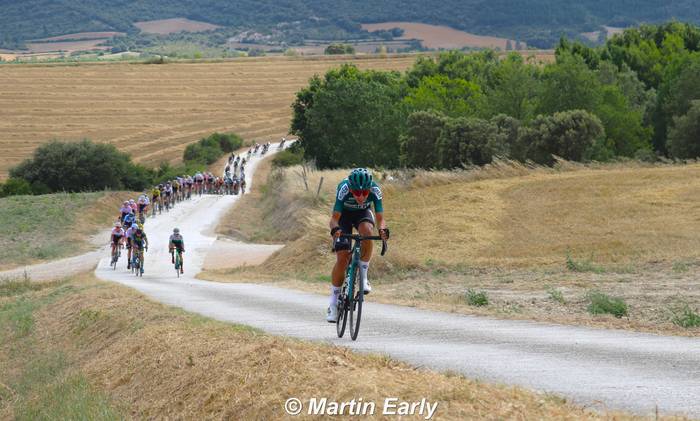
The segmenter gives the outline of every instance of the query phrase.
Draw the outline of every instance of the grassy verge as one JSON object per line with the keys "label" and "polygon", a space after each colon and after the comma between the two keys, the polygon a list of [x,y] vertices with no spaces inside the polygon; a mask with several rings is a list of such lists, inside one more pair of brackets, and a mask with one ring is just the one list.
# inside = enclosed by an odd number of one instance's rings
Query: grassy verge
{"label": "grassy verge", "polygon": [[[78,254],[91,248],[91,236],[108,227],[118,217],[120,205],[125,198],[134,197],[134,193],[122,192],[97,192],[95,193],[65,193],[35,196],[14,196],[0,199],[0,269],[8,269],[14,266],[41,262]],[[104,238],[105,244],[109,238]]]}
{"label": "grassy verge", "polygon": [[355,354],[343,348],[266,335],[246,327],[217,322],[154,303],[125,287],[97,282],[90,274],[69,281],[43,285],[41,289],[19,284],[5,289],[13,294],[0,297],[0,374],[0,418],[33,419],[117,419],[122,418],[235,419],[276,419],[284,417],[283,405],[290,396],[305,399],[324,396],[341,401],[361,397],[365,401],[382,402],[386,395],[419,402],[421,398],[439,402],[436,419],[630,419],[628,415],[593,413],[567,403],[562,399],[517,388],[480,383],[452,374],[443,374],[415,368],[383,356]]}
{"label": "grassy verge", "polygon": [[22,420],[77,419],[104,420],[123,420],[125,413],[122,407],[116,406],[106,394],[100,391],[79,371],[75,371],[75,363],[65,348],[46,343],[56,338],[46,338],[47,332],[39,332],[42,327],[42,312],[80,291],[75,285],[65,282],[34,284],[26,282],[0,282],[0,389],[0,418]]}
{"label": "grassy verge", "polygon": [[[391,250],[385,258],[374,258],[371,275],[379,286],[373,300],[458,312],[699,336],[694,317],[700,310],[700,247],[700,221],[696,217],[700,205],[691,198],[700,192],[695,181],[700,174],[700,164],[649,166],[635,163],[591,166],[563,163],[557,168],[532,168],[510,163],[499,164],[465,172],[405,172],[390,174],[392,178],[380,181],[384,189],[386,216],[392,231]],[[306,192],[299,167],[268,173],[266,186],[254,201],[239,204],[234,211],[239,221],[247,221],[240,230],[231,232],[248,241],[288,242],[286,246],[261,267],[206,273],[205,278],[223,281],[246,279],[267,280],[298,288],[326,293],[328,278],[334,259],[328,248],[327,222],[335,186],[348,171],[311,171],[306,181],[311,191]],[[594,290],[619,299],[613,311],[589,311]],[[470,305],[468,290],[487,292],[488,305]],[[315,192],[322,176],[324,182],[318,199]],[[686,304],[690,312],[677,310]],[[250,229],[267,234],[258,236]]]}

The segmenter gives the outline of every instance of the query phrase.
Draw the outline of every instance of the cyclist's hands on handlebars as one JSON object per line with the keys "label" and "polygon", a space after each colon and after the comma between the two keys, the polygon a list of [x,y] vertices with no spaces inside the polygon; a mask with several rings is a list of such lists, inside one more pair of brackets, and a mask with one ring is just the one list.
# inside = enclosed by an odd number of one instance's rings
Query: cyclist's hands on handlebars
{"label": "cyclist's hands on handlebars", "polygon": [[333,227],[330,232],[331,236],[337,239],[338,238],[339,238],[342,233],[342,231],[340,227]]}
{"label": "cyclist's hands on handlebars", "polygon": [[379,229],[379,234],[382,239],[383,240],[385,241],[389,239],[390,235],[390,232],[388,228],[383,228],[385,229]]}

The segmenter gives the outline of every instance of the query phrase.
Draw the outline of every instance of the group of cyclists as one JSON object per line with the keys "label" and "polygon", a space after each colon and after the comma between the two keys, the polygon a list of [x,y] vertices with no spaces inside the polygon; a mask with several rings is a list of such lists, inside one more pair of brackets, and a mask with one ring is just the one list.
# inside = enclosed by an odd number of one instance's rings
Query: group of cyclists
{"label": "group of cyclists", "polygon": [[[146,195],[141,195],[138,201],[131,200],[125,201],[120,209],[121,214],[119,218],[115,223],[110,235],[111,251],[112,260],[111,265],[115,268],[123,247],[127,248],[127,270],[135,270],[137,275],[142,275],[144,271],[144,254],[148,249],[148,238],[144,229],[144,221],[137,219],[137,214],[145,214],[148,203],[147,196],[144,204],[140,201]],[[184,246],[184,240],[178,228],[174,228],[173,233],[170,237],[169,244],[169,250],[171,254],[172,263],[175,263],[175,253],[177,253],[179,258],[178,267],[180,273],[184,273],[184,268],[182,254],[185,251]]]}
{"label": "group of cyclists", "polygon": [[[127,269],[131,269],[132,265],[135,261],[143,262],[143,253],[148,247],[148,239],[143,227],[148,207],[152,204],[152,215],[174,206],[175,202],[190,199],[193,193],[236,194],[245,192],[245,167],[255,153],[263,155],[269,150],[270,142],[262,145],[257,143],[244,154],[237,156],[233,153],[229,156],[223,177],[217,177],[210,173],[197,173],[193,176],[185,175],[155,186],[152,190],[150,201],[146,194],[140,195],[138,199],[125,201],[120,210],[120,217],[111,233],[111,241],[113,262],[116,266],[120,247],[126,246],[128,253]],[[375,228],[383,240],[389,240],[389,231],[383,216],[383,195],[380,187],[375,181],[370,171],[364,168],[355,168],[337,187],[335,200],[329,224],[336,260],[332,273],[329,303],[326,313],[326,321],[335,323],[338,318],[338,298],[351,256],[351,241],[340,234],[351,234],[355,229],[363,236],[371,236]],[[371,293],[372,288],[367,275],[373,249],[371,241],[364,241],[361,245],[359,270],[363,283],[365,294]],[[184,274],[182,254],[185,250],[184,239],[178,228],[174,228],[169,240],[169,247],[172,263],[179,264],[179,272]],[[285,138],[281,139],[280,148],[284,147]],[[143,274],[143,263],[139,269]]]}
{"label": "group of cyclists", "polygon": [[[161,214],[164,210],[168,211],[174,207],[176,203],[191,199],[193,195],[212,194],[245,194],[246,184],[245,167],[252,155],[259,153],[264,154],[269,148],[269,143],[263,146],[256,143],[247,153],[246,158],[242,155],[237,156],[232,153],[228,160],[223,177],[216,176],[209,172],[197,172],[193,175],[182,175],[159,184],[148,190],[135,199],[124,201],[120,209],[120,215],[111,232],[111,248],[112,264],[116,269],[116,263],[120,256],[122,248],[127,247],[127,270],[136,270],[138,274],[143,274],[144,253],[148,248],[148,239],[144,229],[146,218],[150,209],[151,217]],[[176,227],[170,237],[169,246],[172,262],[176,263],[176,252],[178,256],[176,269],[184,273],[182,254],[184,250],[184,239]]]}

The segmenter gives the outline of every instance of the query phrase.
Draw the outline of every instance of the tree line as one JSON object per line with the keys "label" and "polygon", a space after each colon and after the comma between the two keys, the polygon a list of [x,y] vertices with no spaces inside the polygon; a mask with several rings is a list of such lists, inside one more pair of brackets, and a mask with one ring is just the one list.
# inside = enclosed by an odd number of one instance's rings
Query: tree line
{"label": "tree line", "polygon": [[154,169],[134,162],[129,154],[121,152],[113,145],[85,140],[78,142],[51,141],[37,148],[34,152],[33,156],[10,170],[10,178],[4,183],[0,183],[0,197],[15,195],[44,194],[59,192],[81,192],[105,190],[125,190],[141,191],[153,185],[187,174],[192,175],[196,172],[204,170],[223,156],[241,147],[244,143],[241,137],[232,133],[225,134],[215,133],[186,147],[183,153],[183,164],[175,165],[164,162]]}
{"label": "tree line", "polygon": [[602,161],[623,157],[651,160],[659,156],[683,159],[699,157],[700,148],[700,28],[687,24],[671,23],[628,30],[599,47],[594,48],[562,39],[556,51],[556,61],[543,66],[513,54],[501,59],[492,51],[475,53],[447,52],[435,57],[420,57],[408,72],[362,71],[351,65],[346,65],[311,79],[308,86],[299,91],[293,104],[292,132],[298,136],[306,158],[316,160],[318,166],[328,168],[352,165],[395,167],[453,168],[465,165],[482,165],[499,156],[551,165],[554,155],[577,161],[595,160]]}

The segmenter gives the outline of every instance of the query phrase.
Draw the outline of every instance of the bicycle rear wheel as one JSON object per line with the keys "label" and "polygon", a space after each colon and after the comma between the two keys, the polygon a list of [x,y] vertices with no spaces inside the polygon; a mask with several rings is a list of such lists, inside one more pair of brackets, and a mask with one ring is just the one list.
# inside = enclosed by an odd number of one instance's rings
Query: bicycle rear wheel
{"label": "bicycle rear wheel", "polygon": [[359,272],[356,267],[353,276],[355,280],[353,283],[354,285],[353,297],[349,303],[349,311],[350,333],[352,341],[356,340],[359,333],[362,311],[362,307],[364,296],[363,290],[364,288],[361,277],[359,276]]}

